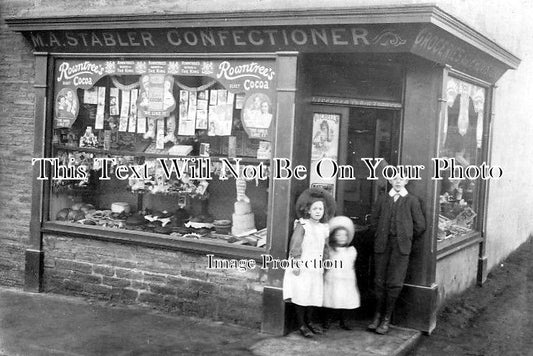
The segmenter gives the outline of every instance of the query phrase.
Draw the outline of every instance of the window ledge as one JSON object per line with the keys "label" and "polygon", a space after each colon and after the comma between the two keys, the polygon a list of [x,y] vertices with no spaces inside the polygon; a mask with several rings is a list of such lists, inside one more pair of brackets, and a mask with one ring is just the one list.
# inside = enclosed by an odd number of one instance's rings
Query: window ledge
{"label": "window ledge", "polygon": [[212,254],[222,257],[240,259],[253,259],[257,261],[261,261],[261,255],[269,253],[267,249],[250,246],[236,245],[211,241],[169,237],[165,235],[160,234],[119,229],[106,229],[101,227],[53,221],[54,222],[44,222],[41,231],[44,233],[51,233],[65,235],[75,238],[81,238],[128,244],[164,249],[194,253],[201,255]]}
{"label": "window ledge", "polygon": [[437,260],[438,260],[455,253],[468,247],[479,242],[483,241],[483,239],[480,232],[475,231],[447,240],[437,242]]}

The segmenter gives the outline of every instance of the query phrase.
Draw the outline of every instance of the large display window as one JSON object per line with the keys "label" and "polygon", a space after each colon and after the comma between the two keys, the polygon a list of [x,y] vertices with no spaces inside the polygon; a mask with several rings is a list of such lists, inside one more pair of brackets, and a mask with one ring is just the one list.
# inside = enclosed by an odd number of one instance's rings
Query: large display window
{"label": "large display window", "polygon": [[[119,229],[156,234],[167,239],[192,239],[259,247],[266,246],[269,176],[272,133],[275,117],[275,95],[276,76],[274,59],[229,58],[225,59],[126,59],[59,59],[55,61],[51,149],[53,159],[44,164],[51,179],[49,221],[101,229]],[[262,172],[258,175],[245,174],[249,171]]]}
{"label": "large display window", "polygon": [[[486,89],[482,87],[450,76],[447,82],[447,99],[441,136],[441,143],[440,158],[445,158],[450,165],[442,178],[440,186],[440,200],[439,219],[437,240],[441,243],[445,241],[456,241],[461,238],[470,236],[479,230],[478,221],[481,204],[481,178],[471,179],[476,173],[475,166],[479,167],[483,162],[483,151],[484,145],[483,138]],[[466,176],[462,178],[458,177],[462,174]]]}

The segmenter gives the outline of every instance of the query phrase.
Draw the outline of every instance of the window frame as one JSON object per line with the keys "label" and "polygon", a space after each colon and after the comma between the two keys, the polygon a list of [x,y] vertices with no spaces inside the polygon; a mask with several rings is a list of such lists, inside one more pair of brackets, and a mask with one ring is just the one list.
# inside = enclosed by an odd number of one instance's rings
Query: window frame
{"label": "window frame", "polygon": [[[484,242],[486,237],[486,212],[488,195],[489,181],[478,178],[476,183],[479,184],[477,200],[478,208],[475,225],[475,230],[456,237],[440,241],[437,240],[438,223],[438,219],[440,212],[440,205],[439,198],[442,184],[442,180],[437,181],[434,201],[436,205],[435,210],[435,216],[436,226],[434,238],[438,260],[474,244]],[[441,102],[443,106],[447,104],[446,90],[449,77],[483,88],[485,91],[485,98],[483,112],[483,127],[480,162],[485,162],[490,166],[490,152],[492,133],[492,124],[494,101],[494,86],[487,82],[445,65],[443,79],[443,90]],[[436,153],[440,156],[442,143],[440,139],[443,131],[444,119],[442,114],[439,119],[438,132],[438,145]]]}
{"label": "window frame", "polygon": [[[202,254],[212,253],[219,256],[230,258],[250,258],[258,261],[262,261],[262,255],[270,253],[272,245],[272,219],[268,214],[273,203],[273,197],[271,193],[276,180],[270,178],[268,185],[269,192],[267,200],[267,238],[265,247],[238,245],[220,241],[220,242],[182,238],[171,238],[163,234],[108,228],[50,220],[49,215],[51,192],[51,180],[44,180],[40,187],[42,200],[32,208],[32,216],[40,216],[39,233],[65,235],[72,237],[99,240],[117,243],[121,243]],[[279,54],[262,52],[254,53],[111,53],[45,53],[35,52],[36,58],[45,57],[46,67],[46,74],[44,70],[44,65],[36,65],[36,76],[42,78],[43,85],[36,84],[35,87],[44,89],[44,97],[45,103],[42,113],[43,140],[35,140],[35,152],[42,152],[41,157],[51,158],[53,150],[52,138],[53,134],[54,118],[55,67],[58,60],[73,59],[91,59],[100,60],[105,59],[128,60],[142,59],[149,60],[158,60],[179,59],[183,60],[212,59],[268,59],[273,60],[273,67],[277,68],[279,61]],[[274,145],[278,114],[273,119],[272,138],[272,145]],[[279,77],[273,90],[275,96],[280,89]],[[37,165],[33,165],[34,179],[38,176],[37,172]],[[39,120],[39,110],[36,105],[36,120]],[[272,159],[265,162],[272,165]],[[251,160],[244,157],[243,161]]]}

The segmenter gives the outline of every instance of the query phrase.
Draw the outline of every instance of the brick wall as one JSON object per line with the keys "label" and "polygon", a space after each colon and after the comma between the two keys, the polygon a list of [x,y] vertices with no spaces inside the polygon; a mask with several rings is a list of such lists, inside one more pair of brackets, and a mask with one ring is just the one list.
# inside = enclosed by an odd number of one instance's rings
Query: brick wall
{"label": "brick wall", "polygon": [[25,1],[20,1],[9,3],[3,0],[0,4],[0,285],[19,287],[23,285],[24,275],[24,252],[29,240],[29,229],[32,181],[31,174],[31,160],[33,151],[34,101],[33,85],[34,79],[34,59],[30,47],[20,34],[9,31],[3,17],[13,13],[25,5]]}
{"label": "brick wall", "polygon": [[242,272],[234,270],[206,270],[207,257],[200,255],[85,239],[48,235],[44,238],[45,262],[45,291],[64,294],[84,296],[130,304],[145,304],[167,312],[204,317],[259,328],[262,316],[262,290],[266,275],[258,268],[254,270]]}

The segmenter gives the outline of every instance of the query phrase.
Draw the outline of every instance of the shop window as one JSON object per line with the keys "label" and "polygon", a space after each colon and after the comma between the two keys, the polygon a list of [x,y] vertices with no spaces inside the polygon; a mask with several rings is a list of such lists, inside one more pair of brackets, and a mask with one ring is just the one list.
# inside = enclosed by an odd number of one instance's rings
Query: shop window
{"label": "shop window", "polygon": [[[52,157],[57,159],[48,169],[53,178],[51,185],[49,219],[57,223],[101,229],[114,229],[140,231],[172,239],[194,239],[260,247],[266,244],[267,211],[272,129],[275,104],[274,87],[275,83],[274,60],[266,59],[256,60],[231,58],[208,60],[57,60],[54,81],[54,98],[52,138]],[[242,170],[249,167],[245,178]]]}
{"label": "shop window", "polygon": [[[461,171],[466,172],[469,166],[480,166],[482,162],[484,111],[486,92],[484,88],[450,77],[447,84],[447,102],[441,139],[440,158],[454,158],[455,168],[449,159],[450,167],[444,172],[440,187],[440,208],[437,241],[453,241],[470,236],[478,229],[478,221],[480,202],[480,178],[475,179],[457,178]],[[470,177],[475,173],[475,169],[469,169]]]}

